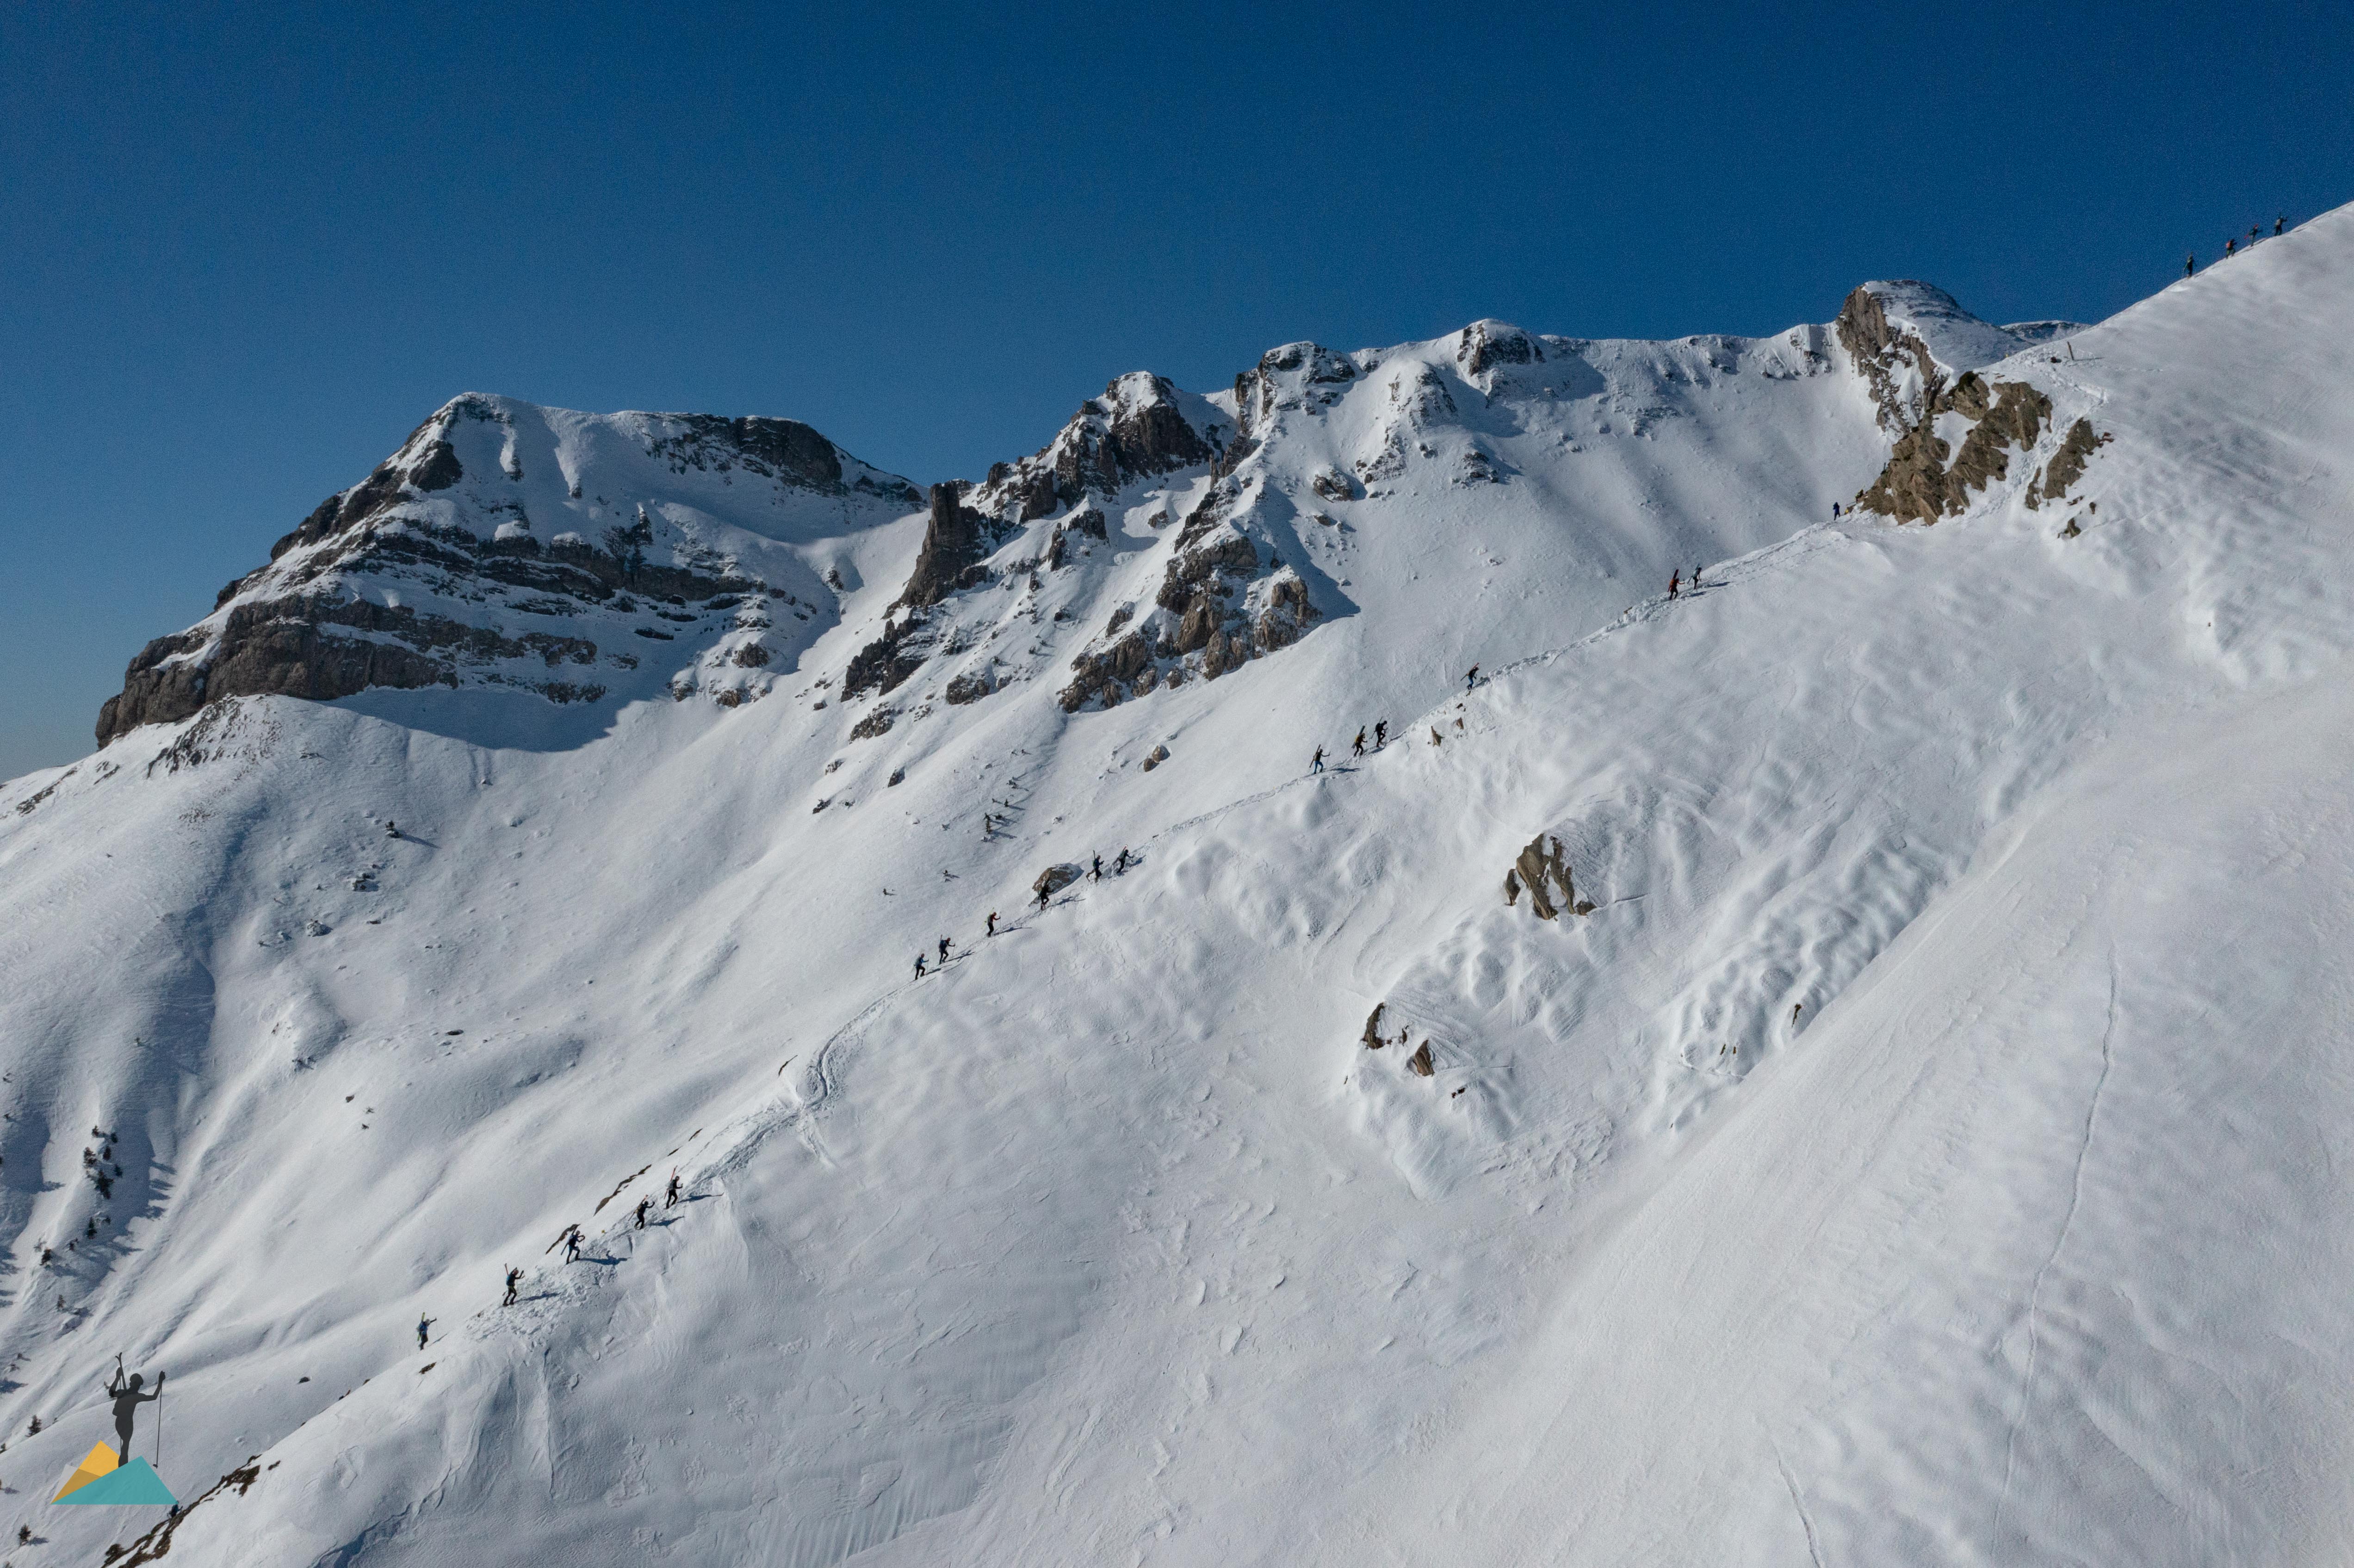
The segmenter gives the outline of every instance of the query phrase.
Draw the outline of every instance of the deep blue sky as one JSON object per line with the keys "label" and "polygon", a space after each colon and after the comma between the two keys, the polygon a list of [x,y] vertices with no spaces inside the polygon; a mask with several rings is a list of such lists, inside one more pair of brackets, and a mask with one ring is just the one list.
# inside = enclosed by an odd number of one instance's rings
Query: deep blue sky
{"label": "deep blue sky", "polygon": [[911,7],[7,5],[0,25],[0,778],[82,754],[97,708],[143,641],[187,624],[323,495],[356,481],[447,397],[471,387],[568,406],[774,413],[807,419],[868,461],[928,482],[1034,449],[1114,373],[1147,366],[1208,391],[1277,343],[1310,336],[1343,348],[1435,335],[1486,314],[1585,336],[1763,332],[1829,315],[1865,277],[1924,276],[1989,318],[2100,317],[2156,289],[2234,231],[2354,200],[2354,7],[2337,5],[1603,5]]}

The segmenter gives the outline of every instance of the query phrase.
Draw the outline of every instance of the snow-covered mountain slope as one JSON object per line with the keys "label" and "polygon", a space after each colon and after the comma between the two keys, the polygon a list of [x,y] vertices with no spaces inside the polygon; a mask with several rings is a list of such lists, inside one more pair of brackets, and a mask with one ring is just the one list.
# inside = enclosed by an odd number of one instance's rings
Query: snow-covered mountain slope
{"label": "snow-covered mountain slope", "polygon": [[511,746],[528,735],[595,735],[621,705],[674,689],[700,689],[730,705],[762,696],[775,681],[770,665],[790,661],[837,618],[836,598],[856,574],[856,538],[917,503],[914,486],[872,469],[793,420],[629,413],[599,417],[468,393],[440,408],[364,482],[328,499],[273,548],[270,563],[223,588],[207,620],[143,649],[98,721],[101,746],[143,724],[178,721],[227,696],[285,694],[323,701],[368,692],[464,690],[466,701],[406,705],[404,716],[466,724]]}
{"label": "snow-covered mountain slope", "polygon": [[[1041,453],[899,520],[834,527],[860,575],[760,700],[725,707],[669,669],[587,739],[501,747],[446,716],[466,689],[226,700],[0,791],[0,1028],[6,1042],[6,1502],[60,1554],[165,1534],[43,1501],[108,1425],[95,1384],[115,1351],[170,1373],[160,1470],[195,1505],[167,1534],[174,1563],[2317,1562],[2338,1558],[2354,1239],[2335,1180],[2350,1111],[2329,955],[2348,917],[2342,725],[2354,378],[2354,210],[2330,215],[2094,327],[1979,363],[1876,303],[1888,341],[1850,350],[1838,324],[1754,341],[1589,344],[1483,323],[1437,343],[1345,355],[1293,344],[1211,400],[1124,377]],[[1829,507],[1881,486],[1939,501],[1929,527]],[[1039,873],[1102,853],[1106,874],[1034,902]],[[1893,432],[1872,355],[1918,376]],[[1387,718],[1391,744],[1352,757],[1357,726]],[[675,1169],[686,1200],[631,1220]]]}

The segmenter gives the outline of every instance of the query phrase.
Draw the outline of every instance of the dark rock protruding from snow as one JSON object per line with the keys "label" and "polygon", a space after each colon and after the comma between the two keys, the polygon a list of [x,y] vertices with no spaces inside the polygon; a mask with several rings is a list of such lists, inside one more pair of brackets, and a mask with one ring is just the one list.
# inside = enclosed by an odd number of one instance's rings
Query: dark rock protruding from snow
{"label": "dark rock protruding from snow", "polygon": [[[1857,507],[1901,521],[1930,523],[1965,510],[1971,495],[2007,477],[2009,449],[2032,450],[2051,415],[2050,398],[2031,386],[2018,382],[1988,383],[1975,372],[1965,372],[1950,389],[1933,397],[1923,418],[1899,439],[1879,479],[1857,498]],[[1957,452],[1935,430],[1938,417],[1956,414],[1971,422]]]}
{"label": "dark rock protruding from snow", "polygon": [[[563,664],[594,665],[599,651],[592,641],[536,631],[512,638],[491,629],[363,600],[295,599],[239,605],[231,610],[215,640],[212,661],[202,665],[181,659],[209,641],[200,630],[154,641],[130,664],[123,692],[103,704],[96,731],[101,747],[141,724],[177,722],[213,702],[238,696],[280,694],[325,702],[372,687],[404,689],[460,684],[457,660],[535,659],[552,671]],[[542,691],[556,700],[590,700],[604,694],[600,684],[550,682]],[[337,635],[340,627],[376,636]]]}
{"label": "dark rock protruding from snow", "polygon": [[[328,498],[271,547],[270,563],[225,587],[204,622],[148,644],[127,666],[123,690],[102,706],[96,731],[101,747],[143,724],[176,722],[232,696],[284,695],[327,702],[373,688],[504,686],[562,703],[604,698],[614,684],[707,692],[725,706],[766,689],[771,600],[808,626],[824,589],[806,566],[772,544],[814,524],[837,530],[895,518],[920,499],[911,484],[870,468],[796,420],[699,415],[582,414],[469,393],[443,406],[360,483]],[[680,683],[649,665],[663,644],[706,671]]]}
{"label": "dark rock protruding from snow", "polygon": [[899,606],[918,609],[935,604],[958,586],[965,586],[985,554],[983,516],[963,503],[965,486],[957,482],[932,484],[929,493],[929,520],[917,563],[897,602]]}
{"label": "dark rock protruding from snow", "polygon": [[984,482],[966,497],[970,505],[1002,527],[1009,528],[1084,502],[1090,495],[1109,497],[1131,482],[1214,462],[1232,429],[1207,401],[1181,392],[1163,376],[1134,371],[1109,382],[1103,396],[1084,402],[1052,442],[1026,459],[993,465]]}
{"label": "dark rock protruding from snow", "polygon": [[1924,401],[1935,396],[1941,375],[1927,346],[1917,334],[1892,327],[1879,297],[1865,285],[1851,291],[1834,322],[1835,332],[1859,373],[1864,376],[1885,428],[1906,429],[1917,422]]}
{"label": "dark rock protruding from snow", "polygon": [[1406,1063],[1408,1069],[1416,1075],[1427,1078],[1435,1075],[1435,1066],[1430,1049],[1430,1044],[1426,1039],[1416,1050]]}
{"label": "dark rock protruding from snow", "polygon": [[1500,321],[1480,320],[1463,330],[1456,355],[1466,379],[1481,376],[1497,365],[1526,365],[1544,360],[1542,346],[1523,330]]}
{"label": "dark rock protruding from snow", "polygon": [[1516,906],[1519,894],[1524,887],[1530,895],[1531,911],[1540,919],[1553,921],[1564,910],[1574,914],[1585,914],[1593,906],[1576,902],[1570,871],[1559,839],[1540,834],[1522,851],[1505,879],[1504,889],[1508,906]]}
{"label": "dark rock protruding from snow", "polygon": [[2043,501],[2060,501],[2081,478],[2088,461],[2097,447],[2112,438],[2096,435],[2090,422],[2081,418],[2074,422],[2060,448],[2028,486],[2024,501],[2031,509],[2039,508]]}

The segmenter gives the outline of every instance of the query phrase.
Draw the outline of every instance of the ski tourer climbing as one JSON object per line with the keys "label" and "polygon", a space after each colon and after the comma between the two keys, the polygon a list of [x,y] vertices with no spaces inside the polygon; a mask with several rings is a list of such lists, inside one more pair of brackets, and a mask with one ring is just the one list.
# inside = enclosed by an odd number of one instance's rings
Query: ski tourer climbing
{"label": "ski tourer climbing", "polygon": [[417,1327],[418,1341],[419,1350],[426,1348],[429,1336],[429,1326],[436,1320],[429,1318],[421,1316]]}
{"label": "ski tourer climbing", "polygon": [[523,1272],[519,1267],[511,1266],[506,1270],[505,1280],[505,1290],[502,1305],[510,1307],[515,1304],[517,1298],[517,1287]]}
{"label": "ski tourer climbing", "polygon": [[1374,749],[1379,750],[1385,745],[1386,734],[1386,719],[1376,723],[1374,726]]}
{"label": "ski tourer climbing", "polygon": [[1124,845],[1117,856],[1115,867],[1116,874],[1123,875],[1133,858],[1128,849]]}
{"label": "ski tourer climbing", "polygon": [[1467,693],[1475,689],[1478,683],[1479,667],[1476,663],[1469,669],[1466,677],[1466,687]]}
{"label": "ski tourer climbing", "polygon": [[671,1174],[667,1185],[663,1205],[665,1209],[675,1207],[680,1199],[682,1189],[682,1182],[677,1173],[674,1170]]}
{"label": "ski tourer climbing", "polygon": [[1670,582],[1668,586],[1668,598],[1672,601],[1679,597],[1681,579],[1680,569],[1671,569]]}
{"label": "ski tourer climbing", "polygon": [[926,976],[926,956],[919,951],[914,961],[914,977],[917,981]]}
{"label": "ski tourer climbing", "polygon": [[649,1196],[640,1200],[635,1211],[635,1229],[642,1230],[647,1228],[647,1220],[653,1200]]}
{"label": "ski tourer climbing", "polygon": [[2195,253],[2186,255],[2185,277],[2190,277],[2195,275]]}
{"label": "ski tourer climbing", "polygon": [[1324,771],[1324,749],[1320,746],[1315,750],[1311,758],[1310,774],[1320,774]]}
{"label": "ski tourer climbing", "polygon": [[949,953],[951,943],[951,938],[944,936],[938,942],[938,965],[944,967]]}
{"label": "ski tourer climbing", "polygon": [[1091,862],[1090,881],[1100,883],[1102,872],[1102,862],[1099,853],[1092,856]]}
{"label": "ski tourer climbing", "polygon": [[583,1239],[578,1224],[569,1226],[564,1239],[566,1249],[566,1260],[567,1264],[578,1260],[582,1251]]}
{"label": "ski tourer climbing", "polygon": [[992,910],[987,915],[985,928],[986,935],[991,938],[995,934],[995,927],[998,918],[997,913]]}
{"label": "ski tourer climbing", "polygon": [[1051,892],[1049,886],[1042,883],[1037,891],[1037,903],[1039,910],[1043,913],[1049,906]]}
{"label": "ski tourer climbing", "polygon": [[121,1441],[120,1463],[129,1464],[135,1412],[139,1404],[160,1400],[165,1374],[159,1372],[154,1392],[146,1393],[140,1393],[143,1383],[143,1374],[133,1373],[125,1380],[119,1363],[114,1376],[105,1386],[105,1391],[113,1401],[114,1427]]}
{"label": "ski tourer climbing", "polygon": [[1364,753],[1366,737],[1365,728],[1361,726],[1352,742],[1352,755],[1361,758]]}

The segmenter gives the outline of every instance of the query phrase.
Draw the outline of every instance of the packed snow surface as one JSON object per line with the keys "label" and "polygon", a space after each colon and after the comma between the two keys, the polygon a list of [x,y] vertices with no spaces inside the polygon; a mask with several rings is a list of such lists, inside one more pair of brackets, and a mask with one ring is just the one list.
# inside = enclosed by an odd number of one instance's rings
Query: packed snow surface
{"label": "packed snow surface", "polygon": [[[1925,528],[1829,514],[1886,460],[1873,402],[1827,330],[1648,345],[1533,337],[1506,326],[1278,369],[1255,452],[1130,485],[1070,567],[1030,572],[1051,518],[1002,546],[999,577],[941,605],[938,652],[865,739],[832,687],[907,575],[920,519],[781,531],[806,577],[840,546],[860,569],[756,701],[628,700],[569,743],[499,747],[465,692],[240,699],[0,789],[5,1510],[48,1561],[93,1561],[160,1520],[46,1502],[111,1421],[98,1384],[114,1364],[168,1372],[159,1469],[190,1508],[168,1538],[180,1563],[2335,1563],[2352,1552],[2354,1071],[2341,954],[2352,939],[2354,210],[2349,208],[2052,344],[1912,298],[1941,361],[2041,389],[2052,425],[1964,514]],[[1118,607],[1151,600],[1179,515],[1223,476],[1320,612],[1303,638],[1220,676],[1071,714],[1055,686]],[[1557,840],[1589,913],[1541,921],[1504,876],[1533,839]],[[2064,501],[2024,494],[2076,418],[2107,438]],[[1106,871],[1036,905],[1034,878],[1101,854]],[[988,656],[995,687],[969,705],[935,699]]]}

